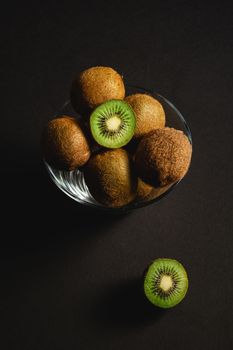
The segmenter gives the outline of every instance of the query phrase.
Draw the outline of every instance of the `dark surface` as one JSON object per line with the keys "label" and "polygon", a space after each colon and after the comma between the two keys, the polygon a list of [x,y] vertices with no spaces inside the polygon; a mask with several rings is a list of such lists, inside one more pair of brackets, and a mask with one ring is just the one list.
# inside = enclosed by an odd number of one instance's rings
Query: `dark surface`
{"label": "dark surface", "polygon": [[[147,349],[232,349],[233,241],[232,208],[232,126],[233,56],[232,35],[233,29],[231,1],[208,1],[203,4],[189,1],[115,2],[114,6],[108,2],[92,4],[88,1],[75,1],[68,2],[56,1],[10,2],[1,8],[1,33],[3,37],[1,48],[1,190],[1,278],[0,299],[1,330],[0,349],[25,350]],[[127,82],[155,90],[168,98],[183,112],[192,131],[194,146],[191,168],[184,180],[169,196],[151,206],[136,210],[127,215],[115,217],[82,208],[56,188],[47,175],[40,158],[39,141],[41,128],[67,98],[71,81],[76,72],[93,65],[109,65],[123,74]],[[151,307],[141,295],[140,275],[147,264],[156,257],[170,257],[180,260],[187,269],[190,282],[188,294],[183,302],[171,310],[163,311]]]}

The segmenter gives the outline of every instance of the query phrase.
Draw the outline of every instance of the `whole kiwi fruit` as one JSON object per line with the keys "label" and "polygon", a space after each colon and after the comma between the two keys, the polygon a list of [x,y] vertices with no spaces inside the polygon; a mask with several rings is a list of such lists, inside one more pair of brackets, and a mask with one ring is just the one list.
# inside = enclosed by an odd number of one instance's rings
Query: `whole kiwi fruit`
{"label": "whole kiwi fruit", "polygon": [[192,151],[192,147],[187,136],[181,130],[177,130],[173,128],[165,127],[167,128],[158,129],[146,136],[142,138],[137,149],[135,157],[135,163],[138,174],[141,178],[144,181],[150,185],[155,187],[166,186],[180,180],[187,172],[190,164]]}
{"label": "whole kiwi fruit", "polygon": [[111,99],[124,99],[125,95],[125,88],[122,76],[115,70],[111,67],[98,66],[87,69],[83,71],[77,76],[76,76],[72,82],[70,93],[70,97],[71,103],[75,111],[79,113],[84,114],[95,108],[104,102]]}
{"label": "whole kiwi fruit", "polygon": [[153,190],[153,187],[147,184],[142,180],[138,177],[137,190],[137,194],[135,200],[138,201],[142,201],[150,199],[150,195]]}
{"label": "whole kiwi fruit", "polygon": [[128,104],[130,104],[134,111],[136,116],[136,129],[134,135],[134,139],[139,139],[146,134],[147,134],[156,129],[165,127],[165,113],[163,107],[160,102],[153,97],[147,94],[137,93],[126,97],[125,100]]}
{"label": "whole kiwi fruit", "polygon": [[42,132],[41,139],[41,143],[42,153],[43,157],[49,165],[61,170],[66,170],[70,171],[76,168],[82,167],[88,160],[91,154],[88,142],[79,123],[75,118],[64,115],[61,115],[49,121],[45,126]]}
{"label": "whole kiwi fruit", "polygon": [[136,201],[150,201],[159,197],[167,191],[168,191],[172,184],[170,184],[166,186],[154,187],[146,183],[142,180],[139,177],[138,179],[137,194],[135,200]]}
{"label": "whole kiwi fruit", "polygon": [[185,269],[183,265],[178,261],[174,259],[166,258],[157,258],[149,265],[144,273],[144,291],[145,295],[150,302],[154,305],[158,307],[165,308],[169,308],[173,307],[181,302],[184,298],[187,292],[188,288],[188,277]]}
{"label": "whole kiwi fruit", "polygon": [[136,195],[137,185],[137,178],[134,171],[132,162],[127,152],[123,148],[104,151],[91,157],[84,169],[84,178],[91,194],[98,202],[108,207],[121,207],[131,202]]}

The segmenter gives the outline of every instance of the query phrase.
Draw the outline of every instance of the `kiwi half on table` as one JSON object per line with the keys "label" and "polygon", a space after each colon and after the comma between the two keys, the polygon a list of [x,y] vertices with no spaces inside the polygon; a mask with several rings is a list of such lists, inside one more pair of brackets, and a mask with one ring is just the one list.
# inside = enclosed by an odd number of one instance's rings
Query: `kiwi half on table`
{"label": "kiwi half on table", "polygon": [[92,134],[96,142],[101,145],[107,148],[119,148],[125,145],[130,141],[134,134],[136,123],[135,115],[131,107],[125,102],[121,100],[114,99],[106,102],[97,107],[92,113],[90,117],[90,126]]}
{"label": "kiwi half on table", "polygon": [[185,296],[188,289],[188,279],[187,274],[185,269],[181,263],[174,259],[160,258],[153,261],[150,265],[145,273],[144,280],[144,291],[146,296],[150,302],[156,306],[163,308],[170,308],[180,303]]}

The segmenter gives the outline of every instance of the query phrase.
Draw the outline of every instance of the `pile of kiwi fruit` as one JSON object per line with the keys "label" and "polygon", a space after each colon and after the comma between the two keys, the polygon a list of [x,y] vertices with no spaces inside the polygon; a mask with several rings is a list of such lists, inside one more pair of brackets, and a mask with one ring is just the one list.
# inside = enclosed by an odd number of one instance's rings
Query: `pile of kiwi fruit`
{"label": "pile of kiwi fruit", "polygon": [[126,206],[133,202],[148,201],[158,197],[187,173],[191,159],[192,148],[188,138],[182,131],[166,126],[166,116],[162,104],[154,97],[146,93],[138,93],[127,96],[123,77],[114,69],[110,67],[96,66],[84,70],[77,74],[71,83],[70,92],[70,102],[78,116],[60,115],[48,122],[44,127],[41,138],[41,144],[43,157],[47,163],[56,169],[70,171],[77,169],[83,172],[85,181],[91,194],[97,202],[107,207],[116,208]]}
{"label": "pile of kiwi fruit", "polygon": [[[41,135],[41,142],[42,156],[48,164],[57,169],[67,171],[73,171],[77,169],[83,172],[85,181],[91,194],[96,201],[104,206],[112,208],[120,208],[134,202],[152,200],[165,192],[175,183],[184,177],[188,170],[191,162],[192,147],[189,140],[183,131],[172,128],[166,125],[166,116],[163,106],[155,97],[145,93],[138,93],[127,96],[123,78],[117,71],[110,67],[97,66],[89,68],[81,72],[73,79],[70,89],[70,102],[77,116],[59,115],[51,120],[45,125]],[[184,267],[178,260],[166,258],[156,258],[146,269],[143,275],[144,294],[153,305],[163,308],[170,308],[181,302],[185,296],[188,288],[188,278]]]}

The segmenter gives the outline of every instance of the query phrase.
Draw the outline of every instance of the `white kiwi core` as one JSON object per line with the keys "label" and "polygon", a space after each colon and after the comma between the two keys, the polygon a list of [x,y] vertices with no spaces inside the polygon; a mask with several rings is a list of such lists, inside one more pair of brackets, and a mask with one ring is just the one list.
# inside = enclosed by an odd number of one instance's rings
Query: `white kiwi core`
{"label": "white kiwi core", "polygon": [[108,130],[111,131],[117,131],[119,128],[121,124],[121,120],[118,116],[114,115],[115,116],[112,116],[106,120],[106,125]]}
{"label": "white kiwi core", "polygon": [[171,289],[173,285],[173,281],[171,277],[172,276],[167,275],[163,275],[161,278],[159,287],[165,292],[166,292],[170,289]]}

